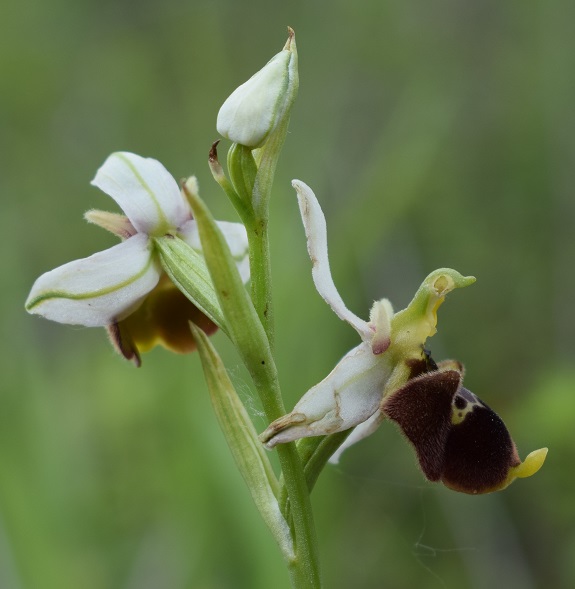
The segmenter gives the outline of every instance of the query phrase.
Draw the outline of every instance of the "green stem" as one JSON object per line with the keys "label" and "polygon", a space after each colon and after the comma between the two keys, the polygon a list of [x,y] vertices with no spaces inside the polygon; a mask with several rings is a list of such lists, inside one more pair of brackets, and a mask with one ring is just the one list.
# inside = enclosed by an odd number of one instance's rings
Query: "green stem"
{"label": "green stem", "polygon": [[251,287],[252,300],[273,351],[274,346],[274,327],[273,308],[271,288],[271,266],[268,231],[269,205],[274,177],[279,157],[287,132],[290,119],[284,120],[269,138],[264,147],[255,155],[258,169],[253,186],[251,203],[253,208],[254,220],[247,229],[250,249]]}
{"label": "green stem", "polygon": [[[293,532],[295,558],[288,561],[290,575],[294,589],[321,589],[321,582],[317,542],[308,487],[302,462],[294,442],[277,446],[279,461],[293,519],[291,525]],[[252,374],[261,399],[263,408],[269,421],[273,421],[285,413],[273,359],[256,375]]]}
{"label": "green stem", "polygon": [[255,220],[247,229],[249,245],[249,255],[251,278],[251,295],[254,306],[266,333],[270,346],[273,351],[274,343],[274,324],[273,305],[271,287],[271,264],[269,246],[268,226],[266,220],[260,218]]}
{"label": "green stem", "polygon": [[[289,498],[290,511],[293,517],[289,519],[293,532],[294,548],[295,557],[287,562],[292,586],[296,589],[321,589],[321,582],[318,549],[309,492],[303,465],[294,442],[277,447],[278,455],[284,482],[283,488]],[[256,217],[254,223],[247,227],[250,257],[252,302],[267,336],[271,352],[274,344],[274,327],[271,282],[271,266],[267,218],[267,209],[264,214]],[[258,388],[265,413],[270,423],[285,414],[277,374],[271,366],[266,366],[264,380]]]}
{"label": "green stem", "polygon": [[290,575],[294,589],[320,589],[322,585],[319,566],[319,559],[315,529],[308,488],[303,469],[295,444],[291,442],[278,449],[278,455],[286,487],[290,500],[291,511],[293,515],[295,558],[288,564]]}

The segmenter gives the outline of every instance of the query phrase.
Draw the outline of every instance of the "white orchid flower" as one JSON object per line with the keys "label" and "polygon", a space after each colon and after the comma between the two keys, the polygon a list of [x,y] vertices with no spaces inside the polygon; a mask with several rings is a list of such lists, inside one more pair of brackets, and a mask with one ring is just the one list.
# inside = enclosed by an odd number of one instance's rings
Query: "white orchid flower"
{"label": "white orchid flower", "polygon": [[374,432],[385,417],[395,422],[415,449],[422,472],[431,481],[441,481],[450,488],[467,493],[486,493],[506,488],[514,479],[532,476],[543,464],[547,451],[546,447],[533,452],[522,463],[509,432],[497,414],[475,395],[463,387],[463,366],[457,361],[449,360],[436,364],[423,346],[427,338],[435,334],[438,308],[451,290],[471,284],[476,280],[449,269],[439,269],[427,277],[406,309],[395,314],[386,299],[374,303],[367,323],[347,309],[334,285],[329,268],[325,220],[317,199],[309,187],[297,180],[292,183],[296,189],[313,267],[312,274],[316,289],[338,316],[358,332],[362,342],[345,356],[325,379],[308,391],[296,405],[292,412],[276,420],[261,434],[260,439],[268,448],[304,437],[326,435],[356,427],[330,461],[336,462],[346,448]]}
{"label": "white orchid flower", "polygon": [[435,333],[436,311],[449,291],[474,282],[473,278],[465,278],[453,270],[441,269],[431,274],[422,285],[408,309],[394,314],[390,302],[385,299],[375,302],[371,310],[369,321],[364,321],[349,310],[341,298],[333,281],[329,266],[325,218],[313,191],[301,181],[294,180],[292,184],[296,190],[308,245],[308,251],[313,264],[312,275],[317,290],[339,318],[345,321],[357,331],[362,342],[345,355],[329,375],[305,394],[290,413],[276,420],[259,436],[268,448],[304,437],[330,434],[357,426],[347,442],[335,457],[336,461],[343,450],[374,431],[383,419],[381,404],[386,392],[404,384],[409,378],[425,370],[427,360],[423,348],[426,338]]}
{"label": "white orchid flower", "polygon": [[[97,224],[122,238],[122,243],[83,259],[72,261],[42,275],[34,283],[26,303],[27,311],[57,322],[93,327],[100,326],[107,327],[112,341],[125,357],[140,364],[140,352],[159,344],[180,353],[196,348],[187,323],[192,320],[210,333],[217,327],[173,285],[162,269],[153,239],[169,234],[181,238],[197,251],[201,251],[197,228],[188,203],[174,179],[159,161],[123,151],[109,155],[91,183],[112,197],[126,215],[90,210],[85,216],[89,222]],[[242,224],[219,222],[220,227],[238,264],[244,283],[249,279],[248,245],[245,229]]]}

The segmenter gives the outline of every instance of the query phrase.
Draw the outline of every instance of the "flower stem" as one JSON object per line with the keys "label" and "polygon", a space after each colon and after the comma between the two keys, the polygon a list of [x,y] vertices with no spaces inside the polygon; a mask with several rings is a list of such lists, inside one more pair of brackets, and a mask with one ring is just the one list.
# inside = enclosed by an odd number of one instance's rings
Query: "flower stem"
{"label": "flower stem", "polygon": [[[321,589],[321,582],[317,542],[308,487],[303,464],[295,444],[291,442],[277,447],[279,461],[283,477],[284,488],[289,501],[284,501],[291,516],[289,520],[284,510],[284,516],[291,525],[295,557],[287,561],[293,589]],[[256,372],[252,373],[267,419],[271,422],[285,413],[275,366],[272,358]]]}
{"label": "flower stem", "polygon": [[291,512],[293,516],[293,524],[295,551],[295,558],[288,564],[291,581],[294,589],[321,589],[321,582],[316,535],[308,489],[302,465],[294,442],[277,449],[285,483],[290,500]]}
{"label": "flower stem", "polygon": [[271,349],[274,349],[274,318],[271,285],[271,269],[268,230],[268,223],[266,219],[260,217],[255,219],[251,225],[247,227],[249,246],[249,256],[251,276],[251,295],[254,306],[266,333]]}

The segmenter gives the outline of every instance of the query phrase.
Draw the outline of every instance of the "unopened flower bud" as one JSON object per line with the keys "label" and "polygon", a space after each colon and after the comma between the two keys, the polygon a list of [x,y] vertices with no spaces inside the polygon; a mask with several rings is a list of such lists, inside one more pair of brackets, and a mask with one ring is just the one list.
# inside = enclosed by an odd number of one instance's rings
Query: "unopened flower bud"
{"label": "unopened flower bud", "polygon": [[221,135],[234,142],[254,149],[262,146],[270,135],[289,114],[293,102],[296,96],[298,87],[297,54],[293,30],[290,29],[288,40],[283,50],[272,58],[266,65],[232,93],[220,108],[217,119],[217,130]]}

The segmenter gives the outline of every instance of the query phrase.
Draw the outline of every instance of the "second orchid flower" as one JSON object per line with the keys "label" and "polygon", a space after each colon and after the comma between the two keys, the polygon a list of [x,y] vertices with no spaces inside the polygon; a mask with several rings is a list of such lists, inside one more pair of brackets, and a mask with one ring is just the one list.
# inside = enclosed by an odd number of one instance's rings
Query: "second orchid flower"
{"label": "second orchid flower", "polygon": [[[140,365],[140,353],[160,344],[174,351],[187,352],[196,348],[188,323],[190,319],[210,334],[218,328],[218,317],[199,299],[192,301],[181,292],[167,274],[159,248],[160,239],[181,239],[188,246],[185,250],[191,266],[207,276],[203,263],[197,226],[188,203],[174,179],[159,161],[125,152],[117,152],[108,157],[97,173],[92,183],[112,197],[126,215],[91,210],[86,213],[86,219],[110,231],[122,239],[121,243],[87,258],[70,262],[40,276],[33,285],[25,305],[28,311],[58,322],[78,325],[107,327],[112,342],[121,354]],[[245,229],[242,224],[219,222],[220,227],[237,262],[243,281],[249,281],[248,243]],[[211,286],[205,281],[208,294]],[[188,185],[195,185],[195,181],[188,181]]]}
{"label": "second orchid flower", "polygon": [[436,364],[424,349],[425,341],[436,333],[437,311],[450,291],[472,284],[476,280],[446,268],[434,271],[425,279],[407,308],[395,314],[386,298],[373,304],[368,322],[359,318],[346,307],[334,284],[329,267],[325,218],[312,189],[296,179],[294,183],[306,233],[314,283],[319,293],[339,317],[357,330],[362,342],[345,355],[329,375],[305,394],[290,413],[276,420],[261,434],[260,439],[268,448],[305,437],[326,435],[355,428],[333,458],[337,461],[343,450],[375,431],[386,417],[396,422],[415,449],[423,472],[430,481],[440,480],[453,489],[472,494],[490,492],[504,488],[516,478],[530,476],[540,468],[545,458],[546,448],[532,453],[521,463],[515,445],[500,418],[471,392],[462,387],[463,367],[455,360]]}

